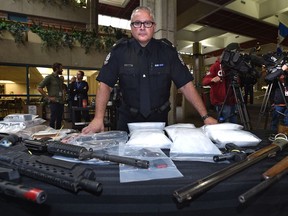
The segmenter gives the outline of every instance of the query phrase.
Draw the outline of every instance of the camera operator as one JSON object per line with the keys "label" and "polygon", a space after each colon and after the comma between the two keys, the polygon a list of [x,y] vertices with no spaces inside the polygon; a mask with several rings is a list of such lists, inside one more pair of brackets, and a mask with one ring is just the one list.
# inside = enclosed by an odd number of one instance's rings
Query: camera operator
{"label": "camera operator", "polygon": [[[273,81],[273,89],[272,87],[270,98],[272,106],[272,118],[271,122],[270,129],[277,133],[279,123],[283,123],[286,126],[288,126],[288,108],[287,110],[285,99],[287,102],[288,96],[288,89],[286,81],[285,83],[286,76],[285,72],[278,77],[278,78]],[[288,67],[285,63],[282,67],[283,72],[288,71]],[[281,85],[281,90],[280,87],[279,89],[278,80]],[[283,118],[283,122],[279,120]]]}
{"label": "camera operator", "polygon": [[[232,90],[228,92],[228,90],[230,87],[230,83],[231,81],[229,76],[224,76],[224,72],[222,69],[220,62],[220,58],[219,57],[211,67],[210,66],[209,72],[207,72],[202,81],[202,85],[206,86],[208,85],[211,87],[210,92],[210,96],[211,104],[215,107],[216,111],[218,114],[218,121],[221,122],[226,122],[237,123],[237,115],[235,115],[236,109],[236,101]],[[234,49],[235,48],[231,46],[226,48],[230,49]],[[227,72],[229,71],[225,71],[225,73]],[[226,94],[228,93],[229,95]],[[226,97],[226,102],[225,100]],[[222,113],[221,111],[222,108]]]}

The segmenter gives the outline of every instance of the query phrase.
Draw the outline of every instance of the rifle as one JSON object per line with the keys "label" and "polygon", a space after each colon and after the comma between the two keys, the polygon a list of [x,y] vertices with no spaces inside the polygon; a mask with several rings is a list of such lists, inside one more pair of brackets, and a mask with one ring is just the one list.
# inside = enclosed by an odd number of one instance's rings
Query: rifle
{"label": "rifle", "polygon": [[60,155],[68,157],[78,158],[80,160],[86,160],[90,159],[95,158],[105,161],[109,161],[119,163],[125,164],[141,168],[149,168],[149,161],[145,160],[142,160],[134,158],[124,157],[125,156],[111,155],[104,152],[106,151],[94,151],[90,148],[89,150],[84,147],[74,145],[70,144],[64,144],[58,141],[45,141],[27,140],[23,140],[24,145],[30,150],[41,151],[46,151],[51,154]]}
{"label": "rifle", "polygon": [[28,187],[20,184],[14,183],[16,182],[7,181],[0,179],[0,193],[2,193],[8,196],[16,197],[34,202],[38,204],[41,204],[45,202],[47,197],[45,191],[35,188]]}
{"label": "rifle", "polygon": [[31,201],[38,204],[41,204],[45,202],[47,197],[46,192],[42,190],[37,188],[33,188],[22,185],[15,182],[16,181],[18,182],[20,179],[20,175],[18,171],[12,169],[0,167],[0,193],[8,196],[20,198],[22,199]]}
{"label": "rifle", "polygon": [[272,155],[286,147],[288,143],[288,141],[283,139],[276,139],[273,143],[249,155],[243,160],[229,166],[208,176],[197,181],[174,191],[173,195],[179,203],[190,200],[195,196],[206,191],[220,182],[231,176],[236,173],[237,173],[246,168],[262,160],[263,159]]}
{"label": "rifle", "polygon": [[241,195],[238,197],[240,203],[244,203],[252,197],[259,193],[263,191],[270,186],[276,182],[280,179],[286,174],[288,173],[288,156],[286,156],[286,157],[262,174],[265,180],[258,184]]}
{"label": "rifle", "polygon": [[3,149],[2,146],[0,153],[0,166],[10,168],[18,171],[22,175],[30,177],[38,180],[43,181],[74,192],[78,192],[80,189],[95,193],[100,193],[102,190],[102,184],[96,181],[96,174],[93,169],[89,168],[77,163],[73,163],[59,160],[43,155],[38,156],[29,154],[27,152],[28,149],[22,144],[17,145]]}

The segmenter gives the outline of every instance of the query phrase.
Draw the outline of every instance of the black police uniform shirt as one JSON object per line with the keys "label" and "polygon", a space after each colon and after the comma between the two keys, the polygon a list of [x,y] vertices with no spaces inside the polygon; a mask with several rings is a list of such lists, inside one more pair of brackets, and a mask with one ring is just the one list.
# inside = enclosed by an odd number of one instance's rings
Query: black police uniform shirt
{"label": "black police uniform shirt", "polygon": [[[149,77],[149,85],[151,109],[159,108],[169,100],[171,83],[172,80],[178,89],[194,79],[190,72],[180,56],[170,42],[164,39],[163,40],[159,40],[152,38],[145,48],[146,52],[146,68],[149,70],[144,73]],[[139,109],[140,99],[139,100],[140,90],[140,79],[143,78],[142,63],[140,63],[139,58],[142,58],[141,53],[143,49],[137,41],[134,38],[123,40],[114,46],[112,50],[108,55],[100,72],[97,80],[104,83],[113,88],[119,78],[119,84],[124,103],[129,106],[134,108]]]}

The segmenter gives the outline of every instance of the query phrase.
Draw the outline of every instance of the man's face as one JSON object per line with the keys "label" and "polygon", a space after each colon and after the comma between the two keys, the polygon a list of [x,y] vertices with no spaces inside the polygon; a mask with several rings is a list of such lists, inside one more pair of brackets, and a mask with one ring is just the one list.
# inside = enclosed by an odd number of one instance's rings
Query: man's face
{"label": "man's face", "polygon": [[83,78],[81,73],[79,71],[77,74],[77,80],[82,80]]}
{"label": "man's face", "polygon": [[145,22],[149,23],[153,22],[153,25],[149,28],[144,26],[144,24],[140,24],[142,25],[139,27],[135,27],[131,24],[131,32],[134,38],[139,42],[141,46],[145,47],[153,36],[155,29],[156,24],[154,24],[154,21],[147,11],[143,10],[138,10],[134,15],[132,19],[131,18],[131,23],[135,22],[140,22],[144,23]]}
{"label": "man's face", "polygon": [[60,65],[59,68],[57,72],[58,72],[58,75],[62,75],[63,69],[62,65],[61,67]]}

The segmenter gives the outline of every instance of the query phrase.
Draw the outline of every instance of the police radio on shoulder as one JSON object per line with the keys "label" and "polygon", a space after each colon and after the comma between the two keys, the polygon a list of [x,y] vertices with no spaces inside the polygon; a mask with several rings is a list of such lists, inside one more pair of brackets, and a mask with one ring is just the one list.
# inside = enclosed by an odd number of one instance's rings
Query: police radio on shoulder
{"label": "police radio on shoulder", "polygon": [[204,121],[211,116],[208,115],[210,114],[206,114],[206,115],[201,116],[202,120]]}

